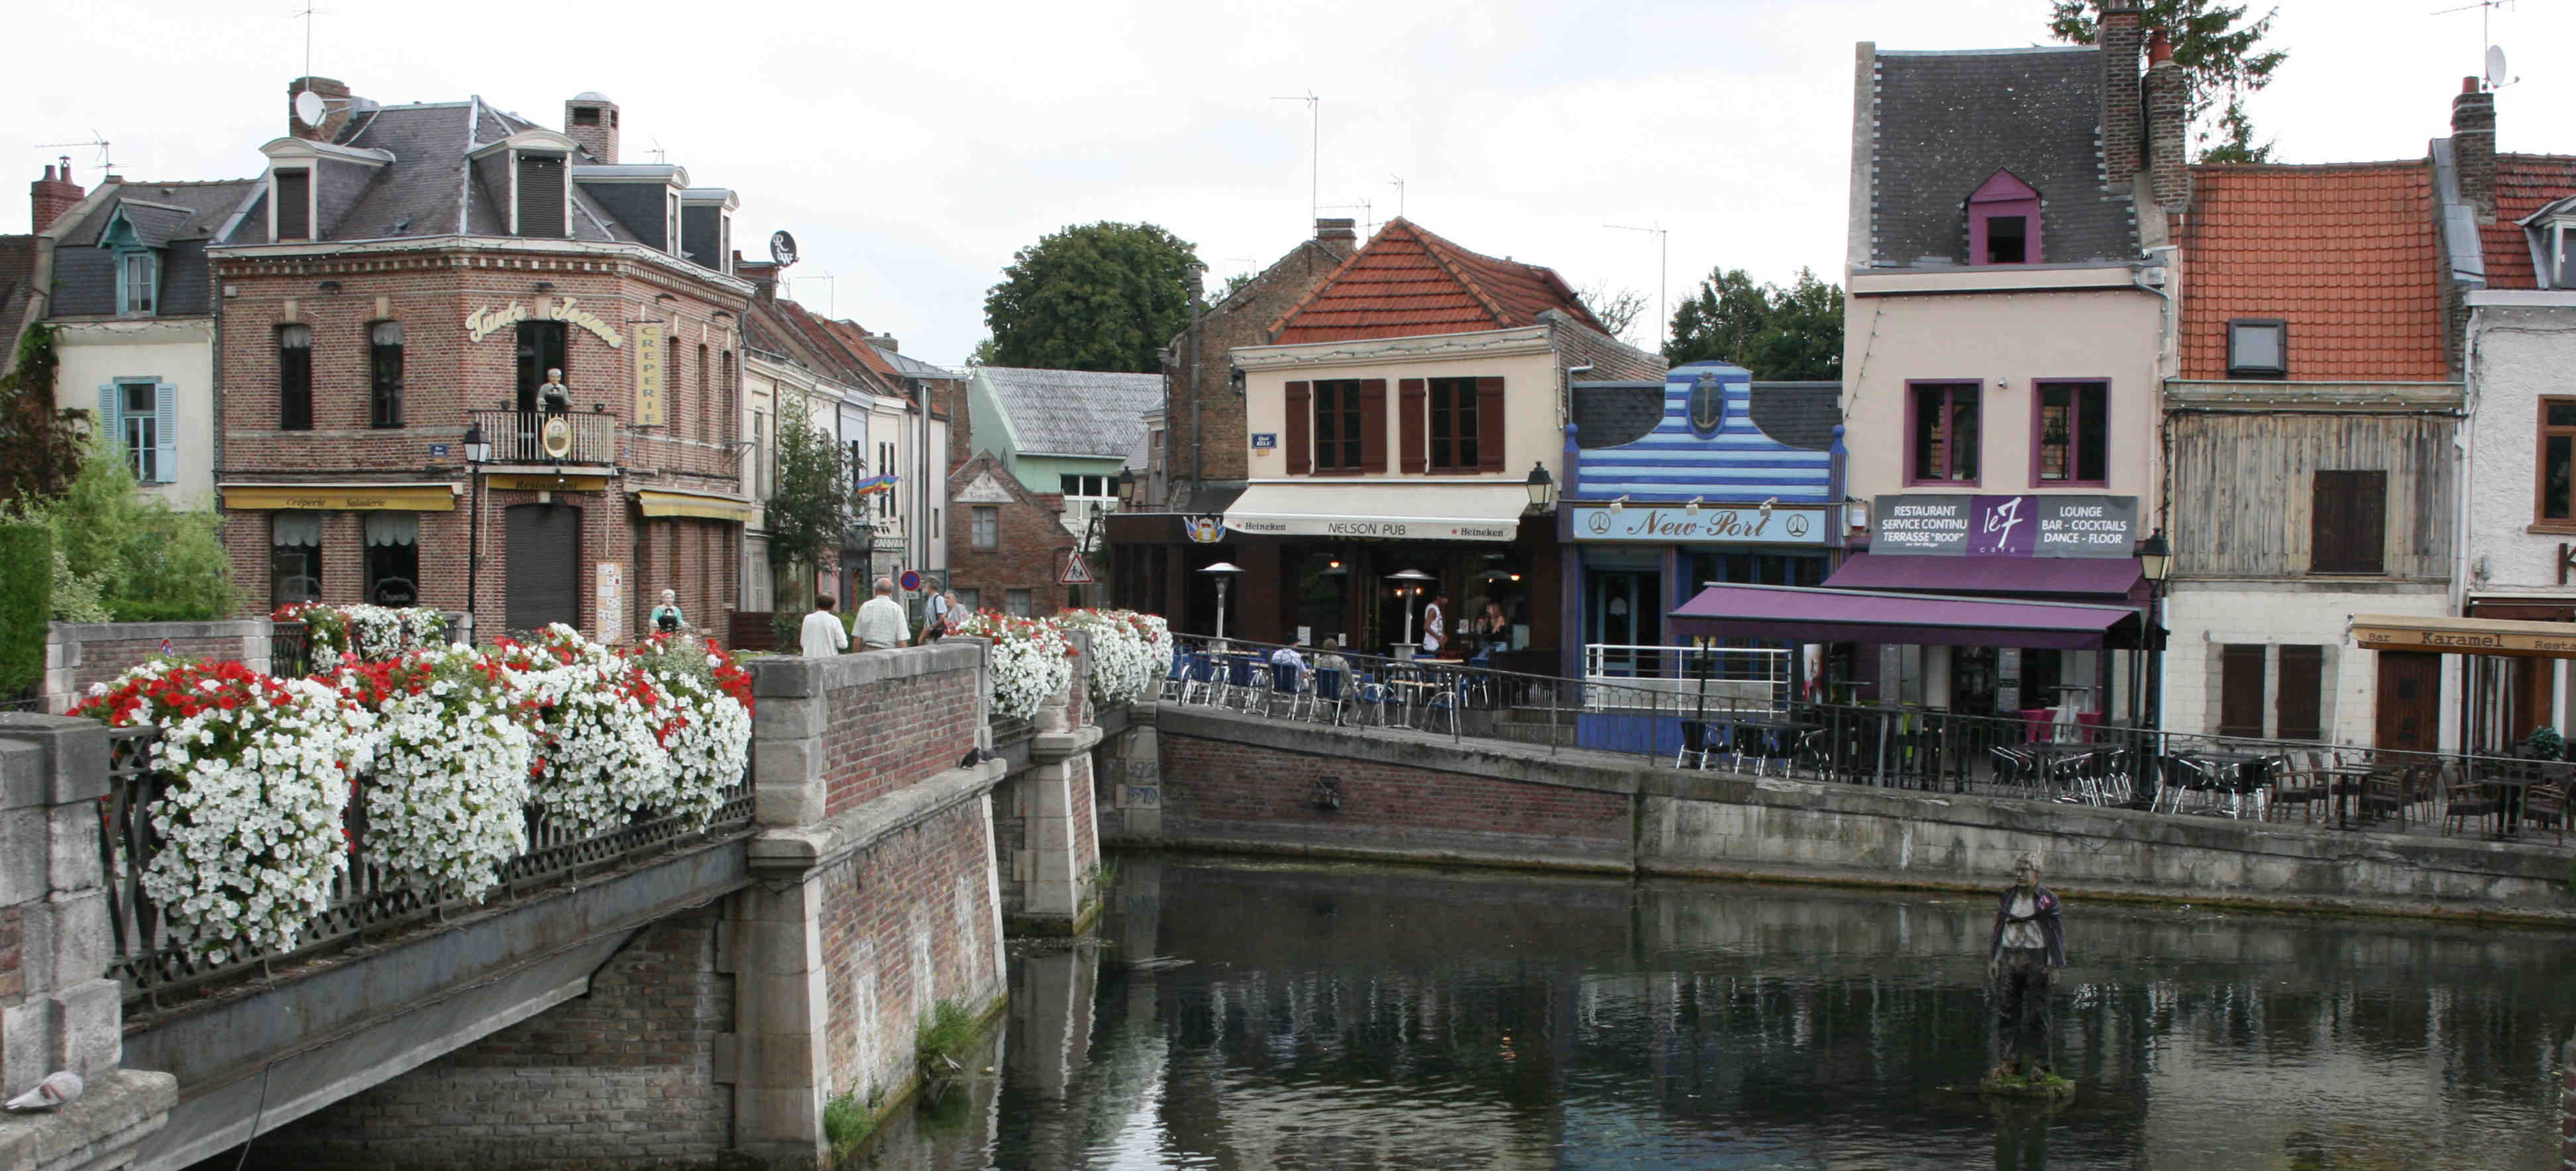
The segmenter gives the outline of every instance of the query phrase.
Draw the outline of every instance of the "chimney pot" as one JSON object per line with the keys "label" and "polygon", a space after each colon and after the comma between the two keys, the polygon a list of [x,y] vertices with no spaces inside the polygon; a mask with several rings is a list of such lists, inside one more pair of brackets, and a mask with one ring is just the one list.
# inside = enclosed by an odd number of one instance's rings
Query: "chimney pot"
{"label": "chimney pot", "polygon": [[2463,200],[2473,206],[2481,224],[2492,224],[2496,218],[2496,115],[2494,94],[2478,85],[2476,78],[2470,78],[2452,102],[2452,147],[2458,183]]}
{"label": "chimney pot", "polygon": [[2144,100],[2147,129],[2147,166],[2152,196],[2158,205],[2170,213],[2179,212],[2189,202],[2191,177],[2186,153],[2189,110],[2188,84],[2179,65],[2172,60],[2169,43],[2159,31],[2148,45],[2151,64],[2146,73]]}
{"label": "chimney pot", "polygon": [[1336,257],[1345,257],[1357,247],[1355,221],[1349,218],[1319,218],[1315,220],[1315,240]]}
{"label": "chimney pot", "polygon": [[2101,57],[2101,129],[2107,177],[2112,184],[2126,184],[2141,169],[2144,128],[2140,66],[2143,37],[2137,0],[2102,0],[2098,26]]}
{"label": "chimney pot", "polygon": [[62,214],[78,204],[86,194],[83,188],[69,181],[71,169],[66,158],[59,167],[50,165],[45,168],[44,177],[30,184],[31,232],[42,232],[49,228]]}
{"label": "chimney pot", "polygon": [[564,133],[578,143],[597,163],[612,165],[619,163],[620,115],[618,105],[597,91],[586,91],[565,102]]}

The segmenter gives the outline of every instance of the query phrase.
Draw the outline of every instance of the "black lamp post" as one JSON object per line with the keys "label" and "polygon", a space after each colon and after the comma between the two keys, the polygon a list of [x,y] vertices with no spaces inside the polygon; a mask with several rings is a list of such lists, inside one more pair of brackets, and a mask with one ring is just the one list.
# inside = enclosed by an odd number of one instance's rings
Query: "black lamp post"
{"label": "black lamp post", "polygon": [[2171,548],[2162,530],[2158,528],[2139,544],[2138,553],[2142,574],[2150,586],[2150,606],[2145,636],[2155,641],[2148,668],[2144,699],[2148,726],[2161,728],[2161,670],[2163,653],[2161,603],[2172,560]]}
{"label": "black lamp post", "polygon": [[464,456],[469,477],[469,535],[467,620],[470,625],[479,621],[476,609],[479,572],[480,468],[491,460],[491,448],[478,423],[470,423],[463,436]]}

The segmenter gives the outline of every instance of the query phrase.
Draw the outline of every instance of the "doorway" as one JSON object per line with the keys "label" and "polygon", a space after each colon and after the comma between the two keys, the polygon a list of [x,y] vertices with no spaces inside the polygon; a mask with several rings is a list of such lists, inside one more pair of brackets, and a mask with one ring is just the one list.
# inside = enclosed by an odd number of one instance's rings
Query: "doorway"
{"label": "doorway", "polygon": [[2430,752],[2438,749],[2438,709],[2442,656],[2433,653],[2379,651],[2375,744],[2378,748]]}
{"label": "doorway", "polygon": [[506,606],[505,624],[509,631],[539,631],[555,621],[579,627],[581,509],[566,504],[518,504],[505,509]]}
{"label": "doorway", "polygon": [[1657,657],[1648,648],[1660,646],[1662,609],[1660,571],[1595,570],[1588,572],[1586,594],[1587,642],[1609,648],[1602,651],[1598,669],[1601,674],[1623,676],[1652,676],[1658,669]]}

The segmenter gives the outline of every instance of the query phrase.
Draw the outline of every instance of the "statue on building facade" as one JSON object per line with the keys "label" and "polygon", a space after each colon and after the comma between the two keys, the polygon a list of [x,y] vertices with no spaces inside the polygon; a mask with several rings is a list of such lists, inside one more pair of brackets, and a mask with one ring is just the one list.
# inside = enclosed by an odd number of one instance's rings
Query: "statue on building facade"
{"label": "statue on building facade", "polygon": [[547,378],[538,391],[538,400],[541,410],[548,414],[568,412],[570,406],[569,392],[563,381],[563,371],[551,368],[547,372]]}

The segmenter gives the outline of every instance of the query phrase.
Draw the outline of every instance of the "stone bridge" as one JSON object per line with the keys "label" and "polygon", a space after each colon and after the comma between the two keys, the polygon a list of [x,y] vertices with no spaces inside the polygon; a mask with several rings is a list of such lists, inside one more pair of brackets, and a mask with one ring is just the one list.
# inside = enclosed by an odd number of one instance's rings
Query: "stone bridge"
{"label": "stone bridge", "polygon": [[432,906],[360,884],[293,954],[206,969],[160,947],[102,864],[102,828],[128,815],[132,776],[108,730],[84,720],[0,716],[0,1092],[14,1096],[57,1068],[82,1073],[91,1090],[60,1113],[0,1118],[0,1169],[180,1168],[251,1142],[262,1164],[311,1166],[827,1164],[824,1110],[838,1097],[889,1117],[917,1084],[917,1022],[942,1000],[988,1018],[1006,1003],[1003,927],[1070,933],[1098,911],[1089,753],[1102,736],[1080,682],[993,753],[982,643],[958,642],[826,659],[771,658],[750,663],[756,701],[751,776],[705,829],[644,824],[592,841],[539,841],[486,903]]}

